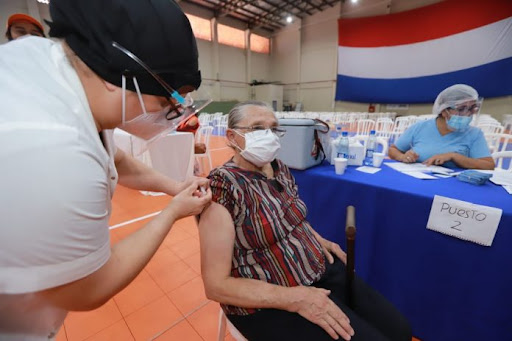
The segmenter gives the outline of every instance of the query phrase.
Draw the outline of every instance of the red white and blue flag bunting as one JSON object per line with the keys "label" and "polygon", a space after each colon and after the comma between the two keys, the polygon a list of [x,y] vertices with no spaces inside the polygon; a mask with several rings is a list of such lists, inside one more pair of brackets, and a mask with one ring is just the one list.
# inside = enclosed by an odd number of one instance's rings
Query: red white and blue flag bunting
{"label": "red white and blue flag bunting", "polygon": [[447,0],[442,2],[409,11],[380,16],[350,19],[340,19],[338,23],[339,37],[336,100],[372,103],[424,103],[433,102],[440,91],[453,84],[462,83],[472,86],[485,98],[512,95],[512,0]]}

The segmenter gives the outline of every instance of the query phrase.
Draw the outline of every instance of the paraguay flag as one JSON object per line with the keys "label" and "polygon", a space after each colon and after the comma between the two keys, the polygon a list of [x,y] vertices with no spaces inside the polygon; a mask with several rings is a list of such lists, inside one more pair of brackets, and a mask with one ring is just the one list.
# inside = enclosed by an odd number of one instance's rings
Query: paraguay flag
{"label": "paraguay flag", "polygon": [[424,103],[433,102],[440,91],[447,87],[457,83],[472,85],[484,98],[512,95],[512,0],[447,0],[442,2],[409,11],[389,15],[350,19],[339,19],[338,24],[339,36],[338,67],[336,100],[373,103]]}

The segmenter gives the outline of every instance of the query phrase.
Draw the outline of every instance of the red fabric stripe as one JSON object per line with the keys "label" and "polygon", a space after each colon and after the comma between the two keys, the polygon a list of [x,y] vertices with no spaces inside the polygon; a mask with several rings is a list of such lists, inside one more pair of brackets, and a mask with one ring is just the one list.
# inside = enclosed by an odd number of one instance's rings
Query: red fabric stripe
{"label": "red fabric stripe", "polygon": [[512,16],[512,0],[447,0],[442,2],[409,11],[386,15],[370,17],[338,20],[339,45],[350,47],[380,47],[415,43],[444,37],[480,27]]}

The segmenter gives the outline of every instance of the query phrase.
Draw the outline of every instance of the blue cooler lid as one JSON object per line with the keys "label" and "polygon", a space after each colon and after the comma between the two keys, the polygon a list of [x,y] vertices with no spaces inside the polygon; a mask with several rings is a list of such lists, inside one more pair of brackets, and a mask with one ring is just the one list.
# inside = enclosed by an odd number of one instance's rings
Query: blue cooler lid
{"label": "blue cooler lid", "polygon": [[316,121],[312,119],[302,118],[283,118],[278,120],[280,126],[314,126],[316,123]]}

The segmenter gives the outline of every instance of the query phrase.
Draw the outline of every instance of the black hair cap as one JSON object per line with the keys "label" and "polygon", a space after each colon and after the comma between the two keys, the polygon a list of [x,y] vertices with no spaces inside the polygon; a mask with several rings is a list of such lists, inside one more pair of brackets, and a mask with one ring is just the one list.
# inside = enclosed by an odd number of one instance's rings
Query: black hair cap
{"label": "black hair cap", "polygon": [[[188,19],[174,0],[51,0],[50,5],[50,13],[52,20],[49,33],[51,37],[63,38],[78,57],[103,79],[120,87],[122,74],[136,77],[142,93],[160,96],[170,96],[161,85],[135,61],[111,44],[114,40],[139,58],[172,87],[177,90],[185,86],[190,86],[197,90],[201,82],[201,76],[198,67],[198,53],[195,39]],[[134,90],[133,82],[127,81],[127,88]]]}

